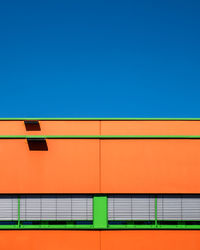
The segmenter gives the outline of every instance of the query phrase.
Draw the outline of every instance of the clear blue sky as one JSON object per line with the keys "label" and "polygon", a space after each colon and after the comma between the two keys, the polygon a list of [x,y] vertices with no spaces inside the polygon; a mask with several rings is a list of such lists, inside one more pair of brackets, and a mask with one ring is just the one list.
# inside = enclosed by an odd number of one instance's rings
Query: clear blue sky
{"label": "clear blue sky", "polygon": [[0,117],[200,117],[200,1],[188,0],[160,0],[156,1],[146,0],[96,1],[56,0],[12,1],[6,0],[0,2]]}

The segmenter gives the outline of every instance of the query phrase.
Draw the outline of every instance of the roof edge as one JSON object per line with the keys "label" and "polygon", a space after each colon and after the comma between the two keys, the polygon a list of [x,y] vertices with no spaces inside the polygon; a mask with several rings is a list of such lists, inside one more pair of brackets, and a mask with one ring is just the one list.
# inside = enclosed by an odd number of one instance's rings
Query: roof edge
{"label": "roof edge", "polygon": [[0,121],[23,121],[27,120],[48,121],[200,121],[200,118],[28,118],[24,117],[26,118],[0,118]]}

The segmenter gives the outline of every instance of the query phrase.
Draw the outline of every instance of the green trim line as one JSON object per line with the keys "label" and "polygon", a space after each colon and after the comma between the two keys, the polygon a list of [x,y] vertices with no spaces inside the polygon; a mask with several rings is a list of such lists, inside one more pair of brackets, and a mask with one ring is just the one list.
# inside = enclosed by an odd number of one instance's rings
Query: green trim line
{"label": "green trim line", "polygon": [[157,196],[155,196],[155,225],[157,228]]}
{"label": "green trim line", "polygon": [[62,229],[69,230],[148,230],[146,229],[153,230],[169,230],[167,229],[174,230],[200,230],[200,225],[154,225],[156,224],[150,225],[136,225],[132,224],[124,225],[107,225],[109,226],[103,228],[101,227],[95,227],[92,225],[75,225],[70,224],[62,225],[55,225],[43,224],[41,225],[20,225],[20,227],[17,225],[0,225],[0,230],[25,230],[36,229],[34,230],[47,229],[58,230]]}
{"label": "green trim line", "polygon": [[0,139],[200,139],[200,135],[0,135]]}
{"label": "green trim line", "polygon": [[100,196],[94,196],[93,199],[93,223],[94,229],[106,229],[108,225],[108,210],[107,208],[108,204],[107,200],[107,196],[103,196],[99,195]]}
{"label": "green trim line", "polygon": [[183,230],[194,229],[198,230],[200,229],[200,225],[110,225],[109,224],[108,229],[114,230],[112,229],[119,229],[117,230],[125,229],[123,230],[130,229],[149,229],[157,230],[165,229],[163,230],[169,229],[173,229],[171,230],[178,229],[176,230],[185,229]]}
{"label": "green trim line", "polygon": [[0,121],[38,121],[199,121],[200,119],[200,118],[0,118]]}
{"label": "green trim line", "polygon": [[82,229],[86,230],[90,229],[94,229],[93,226],[94,225],[72,225],[68,224],[64,225],[51,225],[45,224],[47,225],[42,224],[44,225],[20,225],[20,227],[17,225],[0,225],[0,230],[6,230],[19,229],[17,230],[26,229],[33,229],[37,230],[44,229],[71,229]]}

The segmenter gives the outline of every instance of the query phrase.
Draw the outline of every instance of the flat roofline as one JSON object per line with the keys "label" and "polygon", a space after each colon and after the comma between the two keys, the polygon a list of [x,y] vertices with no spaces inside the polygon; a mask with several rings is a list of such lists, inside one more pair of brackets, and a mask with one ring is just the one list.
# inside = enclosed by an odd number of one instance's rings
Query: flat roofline
{"label": "flat roofline", "polygon": [[0,118],[0,121],[24,121],[28,120],[37,121],[200,121],[200,118]]}
{"label": "flat roofline", "polygon": [[45,139],[200,139],[200,135],[0,135],[0,139]]}

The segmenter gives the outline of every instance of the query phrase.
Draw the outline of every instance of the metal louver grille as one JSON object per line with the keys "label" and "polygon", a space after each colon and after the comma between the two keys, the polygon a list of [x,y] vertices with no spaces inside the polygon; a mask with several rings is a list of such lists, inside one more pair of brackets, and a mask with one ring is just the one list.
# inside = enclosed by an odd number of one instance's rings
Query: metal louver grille
{"label": "metal louver grille", "polygon": [[[121,223],[121,221],[140,221],[136,223],[146,223],[146,221],[155,221],[155,216],[156,214],[158,223],[163,224],[169,223],[169,221],[183,221],[187,221],[186,224],[190,223],[200,225],[200,195],[194,194],[196,195],[185,194],[157,195],[157,203],[155,195],[139,194],[122,194],[118,195],[108,195],[108,220],[112,223]],[[8,223],[5,221],[16,221],[14,223],[21,223],[18,221],[27,221],[26,223],[33,221],[59,221],[93,221],[93,195],[51,195],[44,194],[46,195],[20,195],[19,200],[17,195],[0,195],[0,220],[3,224]],[[102,209],[95,205],[94,210],[97,209]],[[103,208],[106,215],[107,217],[107,209]],[[155,208],[155,204],[157,204],[157,208]]]}
{"label": "metal louver grille", "polygon": [[157,216],[158,220],[200,220],[200,196],[198,195],[160,195],[158,196],[157,207],[157,211],[158,215]]}
{"label": "metal louver grille", "polygon": [[192,196],[185,195],[183,199],[182,197],[182,220],[200,220],[200,195]]}
{"label": "metal louver grille", "polygon": [[153,196],[149,195],[111,195],[109,196],[108,197],[108,219],[111,220],[154,220],[155,218],[155,201]]}
{"label": "metal louver grille", "polygon": [[20,204],[20,219],[23,220],[93,220],[93,207],[92,196],[88,195],[35,195],[29,196],[31,195],[26,195],[21,197]]}
{"label": "metal louver grille", "polygon": [[171,196],[166,195],[162,196],[158,196],[157,205],[157,219],[160,220],[181,220],[181,200],[180,196],[175,195]]}
{"label": "metal louver grille", "polygon": [[18,201],[17,197],[9,195],[5,195],[0,197],[0,220],[3,221],[14,221],[18,220]]}

